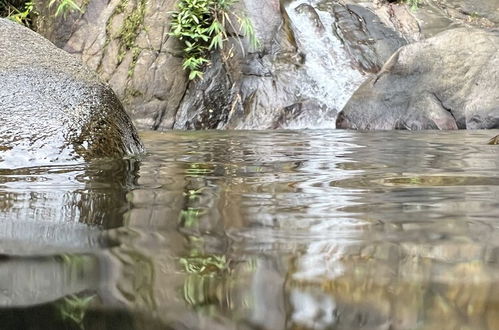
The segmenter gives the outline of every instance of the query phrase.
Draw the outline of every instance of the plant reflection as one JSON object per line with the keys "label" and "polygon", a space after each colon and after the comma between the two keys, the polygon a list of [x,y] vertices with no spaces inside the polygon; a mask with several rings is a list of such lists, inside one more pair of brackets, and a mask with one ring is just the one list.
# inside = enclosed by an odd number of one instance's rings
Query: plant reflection
{"label": "plant reflection", "polygon": [[86,312],[95,296],[96,295],[86,296],[72,295],[62,299],[61,301],[57,303],[57,308],[59,309],[62,320],[65,321],[69,320],[73,322],[81,329],[85,329],[83,321],[85,317]]}
{"label": "plant reflection", "polygon": [[187,273],[194,274],[202,276],[214,276],[229,270],[227,261],[225,255],[209,255],[205,256],[197,255],[187,257],[183,258],[179,258],[179,262],[184,268]]}

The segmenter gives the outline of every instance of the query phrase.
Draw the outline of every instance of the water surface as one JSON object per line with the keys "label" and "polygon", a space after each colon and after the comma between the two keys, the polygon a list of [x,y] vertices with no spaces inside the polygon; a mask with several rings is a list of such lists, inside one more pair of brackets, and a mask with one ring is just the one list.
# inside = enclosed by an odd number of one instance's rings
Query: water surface
{"label": "water surface", "polygon": [[358,132],[327,130],[262,132],[243,131],[142,133],[148,152],[142,160],[103,161],[87,165],[0,170],[0,324],[6,328],[43,329],[495,329],[499,328],[499,264],[499,147],[485,144],[496,132]]}

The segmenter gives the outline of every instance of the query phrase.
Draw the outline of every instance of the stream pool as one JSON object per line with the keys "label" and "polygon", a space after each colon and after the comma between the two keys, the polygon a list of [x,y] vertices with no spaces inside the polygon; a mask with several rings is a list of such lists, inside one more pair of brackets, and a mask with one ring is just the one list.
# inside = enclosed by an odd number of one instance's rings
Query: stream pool
{"label": "stream pool", "polygon": [[141,133],[148,152],[142,159],[96,162],[88,165],[39,167],[0,171],[0,328],[19,329],[469,329],[499,329],[499,147],[486,144],[498,131],[418,132],[360,132],[329,130],[303,130],[299,131],[225,131]]}

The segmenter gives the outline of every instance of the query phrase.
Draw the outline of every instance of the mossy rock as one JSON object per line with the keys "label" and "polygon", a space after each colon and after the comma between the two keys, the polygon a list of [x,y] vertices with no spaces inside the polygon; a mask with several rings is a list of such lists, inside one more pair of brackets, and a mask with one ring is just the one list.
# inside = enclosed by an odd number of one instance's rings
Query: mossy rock
{"label": "mossy rock", "polygon": [[28,29],[5,19],[0,20],[0,168],[18,167],[83,162],[98,158],[118,158],[142,152],[143,148],[135,128],[113,91],[92,72],[81,64],[75,57],[57,48],[47,40]]}

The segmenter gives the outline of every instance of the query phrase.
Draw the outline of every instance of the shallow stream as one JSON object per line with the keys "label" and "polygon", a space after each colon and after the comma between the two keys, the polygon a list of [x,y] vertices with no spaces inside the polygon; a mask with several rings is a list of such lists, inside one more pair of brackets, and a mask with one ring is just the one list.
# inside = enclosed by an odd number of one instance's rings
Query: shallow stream
{"label": "shallow stream", "polygon": [[499,147],[487,145],[487,140],[498,132],[359,132],[328,130],[287,131],[147,132],[141,134],[149,152],[142,159],[119,162],[102,161],[89,165],[0,170],[0,327],[24,329],[421,329],[499,329]]}

